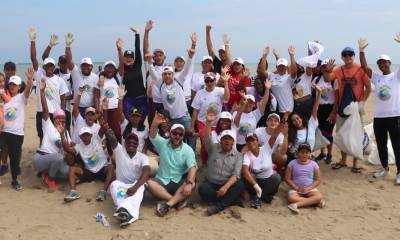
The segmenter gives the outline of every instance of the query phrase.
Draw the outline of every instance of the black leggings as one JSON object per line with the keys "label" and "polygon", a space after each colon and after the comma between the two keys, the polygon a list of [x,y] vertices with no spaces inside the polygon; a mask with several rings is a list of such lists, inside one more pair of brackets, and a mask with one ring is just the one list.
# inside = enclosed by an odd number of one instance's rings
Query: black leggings
{"label": "black leggings", "polygon": [[[279,174],[274,174],[268,178],[264,179],[256,178],[255,180],[262,190],[262,194],[261,199],[266,202],[269,203],[273,200],[273,196],[278,192],[279,186],[281,182],[281,178]],[[251,196],[255,196],[256,195],[256,191],[255,191],[253,186],[246,180],[244,182],[246,188],[249,192]]]}
{"label": "black leggings", "polygon": [[20,167],[20,163],[22,150],[22,146],[24,138],[24,136],[18,135],[13,134],[5,132],[0,133],[0,156],[4,146],[8,146],[8,155],[10,159],[10,165],[12,180],[15,181],[17,180],[17,176],[21,173]]}
{"label": "black leggings", "polygon": [[374,118],[373,126],[374,128],[374,132],[377,144],[378,152],[381,163],[384,168],[388,168],[388,156],[387,139],[388,133],[389,133],[395,157],[396,164],[398,174],[400,171],[400,117],[388,117],[386,118]]}

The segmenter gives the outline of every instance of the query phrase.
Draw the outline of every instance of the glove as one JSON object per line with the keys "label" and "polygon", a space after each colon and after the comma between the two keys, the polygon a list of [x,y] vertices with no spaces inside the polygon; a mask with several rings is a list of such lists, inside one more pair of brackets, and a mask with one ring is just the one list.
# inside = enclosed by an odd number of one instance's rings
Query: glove
{"label": "glove", "polygon": [[52,34],[50,40],[49,45],[51,48],[58,44],[58,36],[54,34]]}
{"label": "glove", "polygon": [[365,113],[364,107],[365,105],[365,101],[360,101],[358,104],[359,107],[359,111],[360,115],[364,115]]}
{"label": "glove", "polygon": [[254,190],[255,189],[257,197],[260,198],[261,198],[262,192],[262,190],[258,184],[256,183],[257,184],[253,185]]}
{"label": "glove", "polygon": [[67,47],[70,47],[74,40],[73,38],[73,34],[71,33],[67,33],[67,35],[65,37],[65,43]]}
{"label": "glove", "polygon": [[364,52],[365,49],[368,45],[367,39],[365,38],[360,38],[358,41],[359,46],[359,50],[360,52]]}
{"label": "glove", "polygon": [[28,31],[29,37],[31,42],[34,42],[36,39],[36,30],[34,28],[30,28]]}

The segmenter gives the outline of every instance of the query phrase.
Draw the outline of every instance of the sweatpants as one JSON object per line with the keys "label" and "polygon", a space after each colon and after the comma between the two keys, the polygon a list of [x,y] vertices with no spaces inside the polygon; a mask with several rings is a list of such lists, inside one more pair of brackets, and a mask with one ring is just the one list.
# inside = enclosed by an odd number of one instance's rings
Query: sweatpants
{"label": "sweatpants", "polygon": [[5,146],[8,146],[8,154],[10,161],[10,165],[12,180],[16,181],[18,176],[21,172],[20,165],[21,156],[22,152],[22,145],[24,140],[24,136],[22,135],[18,135],[6,132],[1,132],[0,137],[0,157],[2,151]]}
{"label": "sweatpants", "polygon": [[[272,200],[274,195],[278,192],[279,186],[281,182],[281,177],[280,175],[275,173],[276,174],[274,174],[268,178],[263,179],[259,178],[255,178],[256,181],[262,190],[262,194],[261,199],[269,204]],[[249,182],[245,180],[245,186],[251,196],[255,196],[256,192],[253,187]]]}
{"label": "sweatpants", "polygon": [[57,177],[62,178],[67,178],[68,176],[69,167],[65,161],[64,162],[64,158],[63,154],[57,153],[49,154],[37,153],[39,152],[35,153],[33,157],[32,162],[34,169],[40,172],[44,171],[48,171],[48,173],[49,177],[53,178]]}
{"label": "sweatpants", "polygon": [[227,191],[223,197],[219,198],[217,196],[217,191],[224,185],[222,184],[218,184],[212,183],[207,180],[203,181],[198,188],[198,192],[201,198],[205,201],[210,202],[214,202],[219,211],[221,211],[230,206],[238,200],[240,199],[240,196],[244,189],[244,185],[242,181],[241,180],[237,180]]}
{"label": "sweatpants", "polygon": [[127,190],[132,187],[135,183],[131,184],[126,184],[120,181],[116,180],[114,180],[111,184],[109,190],[110,188],[110,193],[117,208],[117,210],[120,208],[125,208],[133,218],[138,219],[139,219],[139,211],[141,203],[143,199],[144,191],[145,190],[144,185],[138,188],[138,189],[134,195],[130,196],[127,195]]}
{"label": "sweatpants", "polygon": [[396,165],[398,174],[400,171],[400,116],[396,117],[374,118],[373,124],[374,132],[376,140],[378,152],[382,167],[387,168],[388,166],[388,153],[387,142],[388,132],[390,137],[395,157]]}

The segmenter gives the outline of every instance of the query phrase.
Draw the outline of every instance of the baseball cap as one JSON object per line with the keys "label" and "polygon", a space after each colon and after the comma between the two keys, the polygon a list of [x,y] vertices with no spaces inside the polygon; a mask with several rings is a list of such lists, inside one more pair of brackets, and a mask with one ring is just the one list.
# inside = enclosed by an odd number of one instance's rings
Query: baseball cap
{"label": "baseball cap", "polygon": [[9,84],[12,83],[17,84],[15,85],[20,85],[22,81],[20,77],[15,75],[13,76],[11,76],[8,82]]}
{"label": "baseball cap", "polygon": [[258,138],[256,134],[254,133],[248,133],[246,136],[245,141],[246,139],[246,143],[250,137],[251,138],[258,140]]}
{"label": "baseball cap", "polygon": [[218,50],[218,52],[222,50],[225,51],[225,45],[222,45]]}
{"label": "baseball cap", "polygon": [[216,77],[215,73],[211,72],[207,72],[204,76],[204,80],[208,78],[212,79],[213,80],[217,79],[216,78]]}
{"label": "baseball cap", "polygon": [[235,140],[236,138],[235,133],[231,130],[226,130],[222,131],[219,137],[220,142],[222,138],[226,136],[229,136]]}
{"label": "baseball cap", "polygon": [[383,60],[391,62],[391,58],[387,55],[386,54],[382,54],[378,56],[377,63],[379,60]]}
{"label": "baseball cap", "polygon": [[130,112],[130,115],[142,115],[142,114],[140,110],[140,109],[133,107]]}
{"label": "baseball cap", "polygon": [[158,53],[156,52],[160,52],[165,55],[166,55],[164,50],[159,48],[155,49],[154,48],[153,54]]}
{"label": "baseball cap", "polygon": [[268,115],[267,120],[267,122],[270,118],[274,117],[278,119],[279,122],[280,120],[280,116],[276,113],[272,113]]}
{"label": "baseball cap", "polygon": [[15,70],[16,68],[16,64],[14,62],[8,61],[10,62],[6,62],[4,65],[4,70],[8,70],[6,69],[11,70]]}
{"label": "baseball cap", "polygon": [[222,112],[221,111],[220,118],[221,119],[228,119],[232,121],[233,117],[231,113],[226,111]]}
{"label": "baseball cap", "polygon": [[240,64],[244,65],[244,62],[242,58],[236,57],[238,58],[234,58],[232,63],[235,63],[236,62]]}
{"label": "baseball cap", "polygon": [[46,58],[43,63],[43,65],[52,64],[55,66],[55,60],[52,58]]}
{"label": "baseball cap", "polygon": [[124,56],[132,56],[130,57],[134,58],[134,52],[131,50],[127,50],[124,52]]}
{"label": "baseball cap", "polygon": [[173,67],[171,66],[165,66],[162,71],[162,73],[170,72],[174,72]]}
{"label": "baseball cap", "polygon": [[355,53],[354,49],[350,47],[346,47],[342,50],[341,55],[343,55],[345,53],[350,53],[354,55]]}
{"label": "baseball cap", "polygon": [[128,134],[125,136],[125,141],[130,140],[131,139],[136,141],[136,142],[140,141],[138,140],[138,136],[134,133],[132,132]]}
{"label": "baseball cap", "polygon": [[251,101],[255,102],[255,97],[252,95],[245,95],[245,99],[247,100],[251,100]]}
{"label": "baseball cap", "polygon": [[279,58],[276,64],[276,66],[278,66],[282,65],[286,67],[288,66],[288,61],[284,58]]}
{"label": "baseball cap", "polygon": [[66,64],[67,62],[66,56],[65,55],[61,55],[60,57],[59,55],[58,62],[58,63],[62,64]]}
{"label": "baseball cap", "polygon": [[329,63],[329,59],[324,59],[321,64],[321,66],[326,65]]}
{"label": "baseball cap", "polygon": [[305,149],[309,151],[310,152],[311,152],[311,148],[309,144],[307,143],[303,143],[299,145],[297,149],[297,151],[299,151],[303,149]]}
{"label": "baseball cap", "polygon": [[56,110],[53,114],[54,118],[63,117],[65,117],[65,113],[63,109],[60,109]]}
{"label": "baseball cap", "polygon": [[81,63],[82,64],[86,64],[93,65],[92,59],[88,57],[84,57],[86,58],[82,58]]}
{"label": "baseball cap", "polygon": [[185,62],[186,61],[184,57],[182,56],[178,56],[175,58],[175,62],[177,59],[180,59],[184,61]]}
{"label": "baseball cap", "polygon": [[173,124],[170,130],[171,131],[172,131],[179,128],[183,129],[185,132],[185,129],[183,125],[181,124]]}
{"label": "baseball cap", "polygon": [[96,113],[96,109],[93,107],[88,107],[87,109],[86,107],[85,114],[90,113],[88,112]]}
{"label": "baseball cap", "polygon": [[111,60],[110,61],[106,61],[103,65],[103,69],[104,68],[109,65],[111,65],[115,68],[117,68],[117,66],[115,62]]}
{"label": "baseball cap", "polygon": [[88,127],[82,127],[79,131],[79,136],[80,136],[86,133],[93,134],[90,128]]}
{"label": "baseball cap", "polygon": [[213,58],[210,56],[203,56],[202,61],[203,62],[207,60],[213,61]]}

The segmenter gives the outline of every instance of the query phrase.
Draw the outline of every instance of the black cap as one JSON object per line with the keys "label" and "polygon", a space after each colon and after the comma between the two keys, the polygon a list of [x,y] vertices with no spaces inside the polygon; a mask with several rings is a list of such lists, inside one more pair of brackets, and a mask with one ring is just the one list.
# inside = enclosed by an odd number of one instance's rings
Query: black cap
{"label": "black cap", "polygon": [[310,152],[311,152],[311,148],[309,144],[307,143],[303,143],[299,145],[297,149],[298,152],[303,149],[305,149],[309,151]]}
{"label": "black cap", "polygon": [[66,64],[67,62],[66,56],[65,55],[61,55],[60,57],[59,55],[58,62],[60,64]]}
{"label": "black cap", "polygon": [[4,70],[16,70],[16,64],[14,62],[8,61],[10,62],[6,62],[4,65]]}
{"label": "black cap", "polygon": [[134,58],[134,52],[131,50],[127,50],[124,52],[124,56],[132,56],[130,57]]}
{"label": "black cap", "polygon": [[162,115],[166,118],[170,119],[170,115],[169,111],[165,109],[160,109],[162,110],[158,110],[157,112]]}

